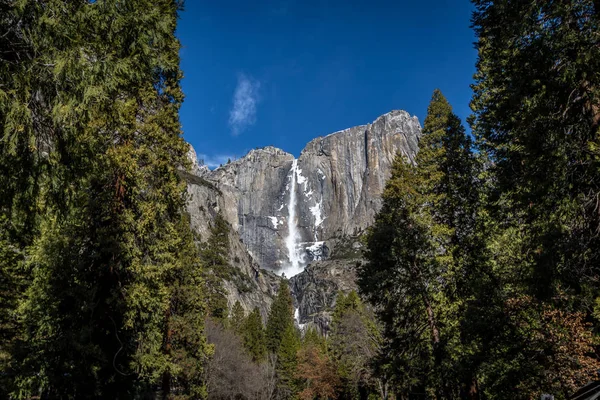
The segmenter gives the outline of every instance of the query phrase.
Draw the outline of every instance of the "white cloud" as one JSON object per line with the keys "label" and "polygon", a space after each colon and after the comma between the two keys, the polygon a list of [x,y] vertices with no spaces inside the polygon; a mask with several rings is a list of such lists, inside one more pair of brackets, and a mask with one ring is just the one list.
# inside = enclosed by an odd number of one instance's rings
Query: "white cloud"
{"label": "white cloud", "polygon": [[212,156],[204,154],[198,154],[198,158],[199,162],[202,162],[211,169],[218,167],[226,164],[228,160],[234,161],[237,157],[230,155],[216,155]]}
{"label": "white cloud", "polygon": [[241,73],[238,77],[238,82],[234,94],[232,107],[229,114],[229,125],[234,136],[238,135],[244,130],[256,122],[256,108],[259,101],[259,94],[260,82]]}

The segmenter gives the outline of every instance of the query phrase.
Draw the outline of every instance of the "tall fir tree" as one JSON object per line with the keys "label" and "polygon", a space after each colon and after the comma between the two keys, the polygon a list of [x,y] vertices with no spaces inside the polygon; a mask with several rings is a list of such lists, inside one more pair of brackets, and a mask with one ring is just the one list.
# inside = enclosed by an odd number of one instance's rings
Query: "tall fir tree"
{"label": "tall fir tree", "polygon": [[241,329],[244,347],[251,357],[254,362],[259,362],[263,361],[266,355],[267,351],[265,332],[263,325],[262,318],[259,310],[256,307],[248,316],[243,323]]}
{"label": "tall fir tree", "polygon": [[277,358],[277,363],[276,367],[278,383],[278,397],[286,399],[294,399],[300,388],[296,372],[298,364],[298,353],[301,344],[299,332],[292,323],[286,326],[285,330],[282,332],[280,344],[276,352]]}
{"label": "tall fir tree", "polygon": [[229,225],[221,213],[217,213],[210,227],[209,234],[206,242],[201,244],[201,255],[204,267],[204,278],[206,282],[206,300],[209,315],[222,323],[226,324],[229,310],[223,280],[231,280],[231,268],[228,261],[230,247],[229,236],[230,229]]}
{"label": "tall fir tree", "polygon": [[239,301],[236,301],[233,306],[231,311],[229,314],[228,327],[232,330],[237,334],[240,335],[242,331],[246,318],[244,309]]}
{"label": "tall fir tree", "polygon": [[277,295],[273,302],[267,319],[266,332],[267,348],[270,352],[275,353],[277,352],[281,344],[283,336],[288,327],[294,327],[293,311],[293,301],[288,284],[284,281],[282,281],[279,287]]}
{"label": "tall fir tree", "polygon": [[[597,33],[600,28],[600,4],[591,0],[572,0],[560,2],[531,3],[506,1],[474,1],[476,8],[473,23],[478,39],[477,46],[479,54],[471,107],[475,112],[474,130],[483,150],[490,156],[496,191],[492,200],[500,206],[495,209],[497,218],[516,227],[525,247],[532,250],[522,261],[525,285],[536,297],[551,298],[561,288],[574,293],[585,293],[599,271],[594,269],[599,257],[598,228],[600,224],[596,203],[600,189],[598,182],[600,159],[598,132],[600,127],[600,78],[598,74],[600,55]],[[582,298],[586,303],[594,299]]]}
{"label": "tall fir tree", "polygon": [[475,164],[470,141],[461,123],[440,91],[436,90],[432,97],[420,142],[420,150],[413,165],[398,156],[393,164],[391,177],[386,186],[383,196],[383,205],[368,235],[366,256],[368,261],[359,268],[359,285],[362,291],[375,306],[385,327],[384,335],[390,342],[390,356],[388,362],[394,365],[399,389],[405,393],[420,391],[439,398],[457,398],[460,377],[456,375],[455,355],[458,351],[460,335],[457,323],[462,305],[461,295],[465,241],[470,237],[474,224],[474,204],[477,197],[474,187]]}
{"label": "tall fir tree", "polygon": [[[0,223],[5,224],[12,253],[2,257],[2,275],[24,283],[23,295],[10,297],[15,307],[9,315],[16,343],[8,349],[10,361],[2,373],[10,375],[11,386],[2,388],[16,396],[68,397],[81,396],[108,397],[133,397],[161,389],[164,396],[174,393],[195,397],[202,396],[201,367],[207,350],[204,342],[199,260],[184,210],[185,186],[176,172],[187,165],[187,147],[181,136],[178,112],[183,96],[180,89],[179,42],[174,35],[180,3],[176,1],[66,1],[54,0],[47,2],[3,2],[0,23],[8,28],[2,43],[1,80],[12,84],[0,88],[0,110],[3,139],[0,143],[2,178]],[[194,365],[191,373],[182,366]]]}
{"label": "tall fir tree", "polygon": [[295,375],[295,371],[297,363],[297,352],[300,347],[300,341],[299,334],[294,323],[294,316],[293,301],[287,281],[282,281],[272,305],[269,314],[266,327],[266,340],[267,350],[271,353],[276,355],[276,368],[278,385],[277,390],[278,396],[282,398],[293,398],[298,390],[297,381]]}
{"label": "tall fir tree", "polygon": [[[471,106],[474,112],[473,129],[481,150],[489,159],[489,182],[483,221],[487,262],[480,263],[483,274],[473,281],[479,292],[480,301],[472,303],[473,321],[479,320],[480,374],[484,394],[498,398],[531,397],[545,392],[564,397],[593,375],[598,366],[591,348],[591,335],[582,318],[587,318],[598,295],[599,225],[597,206],[600,157],[598,144],[600,120],[600,49],[597,32],[600,28],[600,2],[589,0],[572,0],[557,2],[496,1],[474,1],[476,9],[473,18],[479,56]],[[578,332],[578,342],[559,344],[552,336],[555,331]],[[543,333],[547,332],[548,340],[537,340]],[[573,355],[566,362],[565,351]]]}

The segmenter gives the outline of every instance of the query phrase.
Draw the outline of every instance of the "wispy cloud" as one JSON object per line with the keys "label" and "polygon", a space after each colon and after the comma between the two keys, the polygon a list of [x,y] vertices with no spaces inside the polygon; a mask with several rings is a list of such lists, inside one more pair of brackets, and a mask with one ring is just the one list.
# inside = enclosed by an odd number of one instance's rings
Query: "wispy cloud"
{"label": "wispy cloud", "polygon": [[238,82],[234,94],[232,107],[229,114],[229,125],[234,136],[238,135],[248,127],[254,124],[256,120],[257,105],[259,101],[259,96],[260,82],[244,74],[238,75]]}
{"label": "wispy cloud", "polygon": [[226,164],[228,160],[234,161],[237,157],[230,155],[212,155],[214,156],[203,154],[198,154],[198,160],[211,169],[213,169],[222,165]]}

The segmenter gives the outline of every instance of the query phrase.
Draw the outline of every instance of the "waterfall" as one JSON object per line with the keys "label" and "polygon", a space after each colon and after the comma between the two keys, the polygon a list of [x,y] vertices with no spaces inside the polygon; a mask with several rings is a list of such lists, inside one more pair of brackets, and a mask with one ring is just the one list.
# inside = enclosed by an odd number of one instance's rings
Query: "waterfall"
{"label": "waterfall", "polygon": [[285,240],[286,247],[288,252],[288,256],[289,264],[283,267],[283,273],[289,278],[298,274],[304,270],[304,260],[298,251],[298,246],[300,239],[298,229],[296,213],[297,203],[297,160],[294,158],[290,172],[290,179],[289,183],[290,187],[290,191],[288,205],[288,234]]}
{"label": "waterfall", "polygon": [[300,319],[299,308],[295,308],[294,315],[294,319],[299,329],[303,332],[304,332],[304,329],[307,324],[305,323],[300,323]]}

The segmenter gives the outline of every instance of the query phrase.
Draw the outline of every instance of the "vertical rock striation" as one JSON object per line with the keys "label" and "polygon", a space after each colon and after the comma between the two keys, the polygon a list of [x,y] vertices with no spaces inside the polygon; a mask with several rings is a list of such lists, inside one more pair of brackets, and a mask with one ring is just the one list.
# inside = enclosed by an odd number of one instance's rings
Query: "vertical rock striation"
{"label": "vertical rock striation", "polygon": [[[345,265],[355,264],[360,255],[360,243],[356,240],[372,222],[381,205],[381,194],[389,177],[393,160],[398,153],[412,161],[416,155],[421,129],[418,119],[405,111],[395,110],[381,116],[371,123],[347,129],[310,141],[296,160],[293,155],[271,146],[250,151],[247,155],[212,171],[195,164],[191,175],[206,185],[190,185],[192,200],[188,207],[196,230],[202,234],[207,220],[202,214],[208,206],[213,212],[220,212],[231,225],[239,242],[237,253],[248,253],[247,273],[251,275],[260,267],[280,274],[285,270],[288,277],[302,271],[309,263],[315,266],[291,280],[299,311],[299,320],[305,321],[310,316],[334,305],[336,290],[344,290],[351,286],[353,272],[344,275]],[[258,283],[261,293],[270,293],[277,283],[263,281]],[[255,305],[258,299],[246,301]],[[195,158],[192,149],[189,157]],[[319,288],[327,288],[322,294]]]}
{"label": "vertical rock striation", "polygon": [[320,241],[346,235],[356,235],[372,223],[375,215],[381,205],[380,197],[391,170],[391,164],[398,153],[412,161],[417,151],[421,128],[417,118],[410,116],[406,111],[392,111],[376,119],[373,123],[355,127],[312,140],[301,153],[297,165],[305,178],[304,185],[306,201],[300,203],[300,212],[307,230],[303,238]]}

